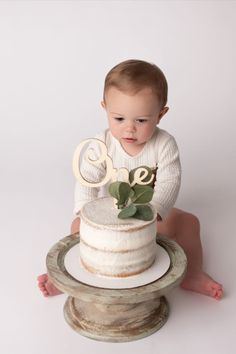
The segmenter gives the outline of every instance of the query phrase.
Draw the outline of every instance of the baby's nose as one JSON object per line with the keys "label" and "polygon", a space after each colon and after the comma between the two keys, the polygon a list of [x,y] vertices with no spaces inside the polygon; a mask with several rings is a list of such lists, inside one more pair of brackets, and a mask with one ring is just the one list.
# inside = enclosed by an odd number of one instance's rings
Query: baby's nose
{"label": "baby's nose", "polygon": [[126,131],[129,132],[134,132],[135,130],[135,126],[134,122],[130,121],[132,122],[127,122],[126,127]]}

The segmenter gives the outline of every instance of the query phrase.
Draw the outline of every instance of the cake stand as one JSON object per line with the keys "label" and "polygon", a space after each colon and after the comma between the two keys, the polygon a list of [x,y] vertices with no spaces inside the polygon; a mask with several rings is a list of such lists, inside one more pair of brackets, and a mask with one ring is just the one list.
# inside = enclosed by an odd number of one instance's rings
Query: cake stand
{"label": "cake stand", "polygon": [[95,340],[111,342],[124,342],[136,340],[150,335],[161,328],[168,319],[169,311],[169,306],[165,296],[169,291],[181,283],[186,271],[187,263],[186,255],[180,246],[175,242],[161,235],[157,235],[157,243],[166,250],[170,258],[170,266],[166,273],[160,278],[148,284],[132,288],[124,289],[114,289],[97,287],[86,284],[74,278],[66,269],[64,261],[67,252],[73,247],[79,243],[79,234],[73,234],[62,239],[52,247],[47,255],[46,261],[49,278],[56,287],[63,292],[69,295],[64,306],[64,315],[66,320],[71,327],[82,335]]}

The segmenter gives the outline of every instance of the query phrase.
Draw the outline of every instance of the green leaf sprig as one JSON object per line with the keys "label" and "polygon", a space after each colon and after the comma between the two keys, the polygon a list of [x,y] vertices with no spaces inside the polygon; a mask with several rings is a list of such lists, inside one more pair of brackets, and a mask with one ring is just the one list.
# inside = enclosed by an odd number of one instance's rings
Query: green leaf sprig
{"label": "green leaf sprig", "polygon": [[[118,218],[123,219],[133,217],[137,219],[148,221],[152,220],[154,216],[151,207],[146,204],[151,201],[153,196],[154,190],[150,185],[143,185],[135,184],[132,188],[128,182],[117,181],[110,184],[109,189],[109,193],[117,200],[116,204],[118,209],[122,209],[118,215]],[[151,169],[145,166],[141,166],[148,170],[148,174],[146,178],[146,181],[150,180],[151,174],[152,173]],[[129,175],[129,179],[130,183],[132,183],[134,175],[135,170],[130,171]]]}

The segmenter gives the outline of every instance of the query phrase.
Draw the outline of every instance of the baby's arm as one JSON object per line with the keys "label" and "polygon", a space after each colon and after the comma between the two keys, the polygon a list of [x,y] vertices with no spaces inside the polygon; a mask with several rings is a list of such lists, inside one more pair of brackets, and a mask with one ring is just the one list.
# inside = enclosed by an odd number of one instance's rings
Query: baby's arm
{"label": "baby's arm", "polygon": [[181,167],[179,157],[179,153],[177,145],[174,138],[170,135],[162,135],[158,141],[158,145],[156,147],[158,150],[158,166],[155,185],[153,198],[151,203],[155,209],[159,220],[157,221],[164,219],[172,207],[173,207],[178,195],[179,190],[181,181]]}

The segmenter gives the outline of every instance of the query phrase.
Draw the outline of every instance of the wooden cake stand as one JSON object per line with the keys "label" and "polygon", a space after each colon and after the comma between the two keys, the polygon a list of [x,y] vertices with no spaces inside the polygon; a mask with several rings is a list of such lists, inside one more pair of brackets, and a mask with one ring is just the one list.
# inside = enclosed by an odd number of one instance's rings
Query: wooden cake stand
{"label": "wooden cake stand", "polygon": [[64,238],[54,245],[48,253],[46,261],[49,278],[55,286],[63,292],[69,294],[69,296],[64,306],[64,315],[66,320],[71,327],[82,335],[99,341],[116,342],[123,342],[136,340],[148,336],[161,328],[167,320],[169,313],[169,307],[165,295],[172,289],[181,283],[186,271],[187,261],[185,253],[177,243],[163,236],[157,235],[157,243],[167,251],[170,258],[170,267],[162,277],[151,283],[133,288],[125,289],[115,289],[95,287],[81,282],[74,278],[66,269],[64,263],[64,259],[67,252],[79,242],[79,234],[74,234]]}

